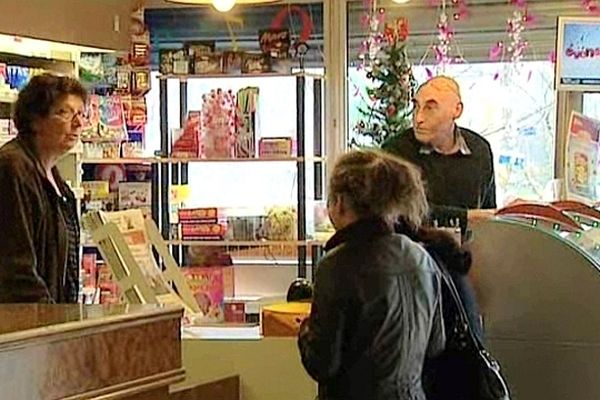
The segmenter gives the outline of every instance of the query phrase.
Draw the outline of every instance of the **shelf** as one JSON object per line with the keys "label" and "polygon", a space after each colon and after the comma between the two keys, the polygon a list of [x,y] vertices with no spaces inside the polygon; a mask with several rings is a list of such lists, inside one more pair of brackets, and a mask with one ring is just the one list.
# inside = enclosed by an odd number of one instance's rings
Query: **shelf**
{"label": "shelf", "polygon": [[83,158],[81,161],[82,164],[137,164],[156,163],[160,163],[162,159],[158,158],[149,157],[147,158],[100,158],[96,159],[92,158]]}
{"label": "shelf", "polygon": [[[304,246],[308,247],[311,246],[320,246],[324,243],[315,240],[299,241],[271,241],[267,240],[261,241],[246,241],[224,240],[219,241],[201,240],[165,240],[165,244],[175,246],[208,246],[239,247],[258,247],[281,246],[289,246],[293,247]],[[86,242],[79,244],[83,247],[97,247],[96,243]],[[242,261],[242,263],[247,263],[246,261]]]}
{"label": "shelf", "polygon": [[236,247],[258,247],[281,246],[305,246],[320,245],[320,242],[312,241],[271,241],[267,240],[261,241],[238,241],[230,240],[216,241],[204,240],[206,241],[198,240],[171,240],[169,241],[165,241],[168,245],[183,246],[213,246]]}
{"label": "shelf", "polygon": [[254,158],[164,158],[162,162],[173,163],[203,162],[299,162],[309,160],[305,157],[288,157],[266,158],[260,158],[256,157]]}
{"label": "shelf", "polygon": [[304,77],[323,78],[323,75],[311,73],[296,73],[270,72],[268,73],[260,73],[238,74],[177,74],[159,75],[158,79],[164,80],[173,79],[177,79],[181,81],[204,79],[232,79],[255,78],[291,77]]}
{"label": "shelf", "polygon": [[80,161],[84,164],[157,164],[168,163],[172,164],[177,163],[204,163],[208,162],[212,163],[216,162],[229,163],[270,162],[300,162],[304,161],[311,162],[322,162],[326,160],[322,157],[292,157],[270,158],[174,158],[170,157],[166,158],[150,157],[144,158],[101,158],[97,159],[89,158],[85,158]]}
{"label": "shelf", "polygon": [[[240,259],[233,257],[233,265],[242,267],[245,266],[275,267],[297,267],[298,263],[297,259],[259,259],[258,258],[254,259]],[[307,266],[312,266],[312,262],[309,260],[307,260]]]}

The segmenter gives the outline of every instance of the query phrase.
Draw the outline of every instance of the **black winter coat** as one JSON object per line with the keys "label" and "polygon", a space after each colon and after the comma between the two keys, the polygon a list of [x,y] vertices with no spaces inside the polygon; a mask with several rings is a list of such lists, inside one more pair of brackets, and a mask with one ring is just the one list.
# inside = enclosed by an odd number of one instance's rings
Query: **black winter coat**
{"label": "black winter coat", "polygon": [[443,350],[445,341],[440,300],[440,277],[434,261],[422,247],[403,235],[395,234],[389,225],[378,219],[360,221],[336,233],[326,246],[327,253],[320,263],[317,273],[311,315],[302,324],[299,335],[299,346],[303,363],[307,371],[319,384],[319,400],[426,400],[420,379],[425,356],[434,356]]}

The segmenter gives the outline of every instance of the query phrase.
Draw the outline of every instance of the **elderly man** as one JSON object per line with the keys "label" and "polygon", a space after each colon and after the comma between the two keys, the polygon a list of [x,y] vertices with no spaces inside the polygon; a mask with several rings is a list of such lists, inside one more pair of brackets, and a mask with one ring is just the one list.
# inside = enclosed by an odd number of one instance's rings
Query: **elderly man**
{"label": "elderly man", "polygon": [[448,77],[440,76],[428,81],[419,88],[414,99],[413,127],[402,134],[392,138],[382,145],[383,149],[410,161],[419,166],[427,183],[428,197],[432,210],[431,219],[441,226],[451,226],[459,221],[464,233],[468,221],[491,216],[496,206],[495,185],[492,153],[489,143],[481,136],[470,130],[457,126],[455,122],[463,112],[459,86],[456,81]]}

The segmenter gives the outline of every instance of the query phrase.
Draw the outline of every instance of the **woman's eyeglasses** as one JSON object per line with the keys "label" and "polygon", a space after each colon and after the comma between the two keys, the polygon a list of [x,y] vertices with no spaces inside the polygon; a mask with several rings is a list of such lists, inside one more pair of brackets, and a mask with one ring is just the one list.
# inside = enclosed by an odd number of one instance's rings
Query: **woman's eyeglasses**
{"label": "woman's eyeglasses", "polygon": [[60,109],[54,113],[55,116],[62,120],[66,122],[73,122],[77,117],[80,121],[84,122],[88,120],[88,115],[87,111],[76,111],[72,109]]}

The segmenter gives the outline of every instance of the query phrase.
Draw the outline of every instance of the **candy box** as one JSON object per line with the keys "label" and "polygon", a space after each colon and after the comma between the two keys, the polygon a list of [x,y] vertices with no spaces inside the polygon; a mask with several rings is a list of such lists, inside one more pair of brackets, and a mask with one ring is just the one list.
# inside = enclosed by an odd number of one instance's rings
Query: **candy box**
{"label": "candy box", "polygon": [[202,322],[223,322],[225,318],[224,311],[224,300],[226,293],[230,294],[233,290],[233,268],[229,267],[185,267],[181,269],[203,314]]}
{"label": "candy box", "polygon": [[292,154],[292,139],[288,137],[273,137],[269,138],[261,138],[259,141],[259,157],[264,158],[269,158],[290,157]]}

